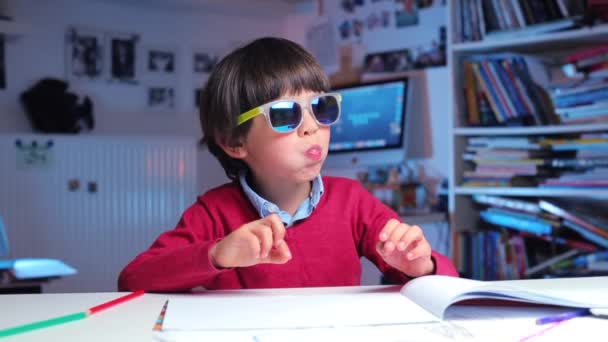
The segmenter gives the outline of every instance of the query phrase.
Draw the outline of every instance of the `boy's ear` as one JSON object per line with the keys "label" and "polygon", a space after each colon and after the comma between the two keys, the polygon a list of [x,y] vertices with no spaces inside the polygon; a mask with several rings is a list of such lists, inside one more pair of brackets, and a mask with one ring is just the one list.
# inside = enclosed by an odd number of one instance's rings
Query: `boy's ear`
{"label": "boy's ear", "polygon": [[243,159],[247,154],[246,150],[243,145],[240,141],[237,145],[231,146],[226,144],[220,143],[217,144],[223,149],[226,154],[233,158],[238,159]]}

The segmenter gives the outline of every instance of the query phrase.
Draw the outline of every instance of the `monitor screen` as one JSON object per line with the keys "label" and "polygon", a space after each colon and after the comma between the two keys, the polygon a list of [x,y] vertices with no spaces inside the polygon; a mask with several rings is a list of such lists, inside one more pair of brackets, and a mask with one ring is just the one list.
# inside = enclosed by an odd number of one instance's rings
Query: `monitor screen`
{"label": "monitor screen", "polygon": [[394,80],[370,83],[335,89],[333,90],[342,94],[341,115],[339,122],[331,126],[331,139],[329,149],[329,153],[336,153],[374,150],[397,149],[403,148],[403,135],[406,110],[407,79]]}

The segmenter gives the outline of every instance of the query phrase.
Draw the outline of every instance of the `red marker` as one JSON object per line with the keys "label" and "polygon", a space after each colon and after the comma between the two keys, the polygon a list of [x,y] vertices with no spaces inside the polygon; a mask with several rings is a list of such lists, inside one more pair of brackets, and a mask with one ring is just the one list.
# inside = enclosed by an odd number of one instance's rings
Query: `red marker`
{"label": "red marker", "polygon": [[138,297],[144,294],[144,290],[139,290],[137,291],[129,294],[110,301],[90,308],[87,312],[89,315],[94,314],[105,309],[112,307],[130,300]]}

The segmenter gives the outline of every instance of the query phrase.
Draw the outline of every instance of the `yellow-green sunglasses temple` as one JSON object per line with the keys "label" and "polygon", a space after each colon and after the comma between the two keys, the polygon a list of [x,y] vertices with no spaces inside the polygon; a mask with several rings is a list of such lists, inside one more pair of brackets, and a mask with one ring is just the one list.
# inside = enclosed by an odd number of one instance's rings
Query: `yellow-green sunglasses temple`
{"label": "yellow-green sunglasses temple", "polygon": [[263,114],[263,110],[262,107],[257,107],[255,108],[250,110],[242,114],[237,117],[237,126],[242,124],[247,121],[261,114]]}

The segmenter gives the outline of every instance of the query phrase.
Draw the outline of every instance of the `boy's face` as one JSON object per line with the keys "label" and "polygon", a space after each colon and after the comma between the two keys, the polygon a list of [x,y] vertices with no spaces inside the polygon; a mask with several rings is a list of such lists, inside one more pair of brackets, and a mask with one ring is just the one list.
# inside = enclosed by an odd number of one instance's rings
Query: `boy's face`
{"label": "boy's face", "polygon": [[[264,182],[282,182],[297,183],[308,182],[316,177],[320,172],[324,161],[327,156],[330,137],[330,127],[319,125],[315,120],[308,105],[303,109],[303,122],[295,131],[288,133],[278,133],[271,128],[262,114],[252,119],[252,126],[240,151],[240,158],[244,160],[257,178]],[[320,94],[308,91],[297,94],[286,94],[280,98],[296,99],[301,103],[309,103],[311,98]]]}

